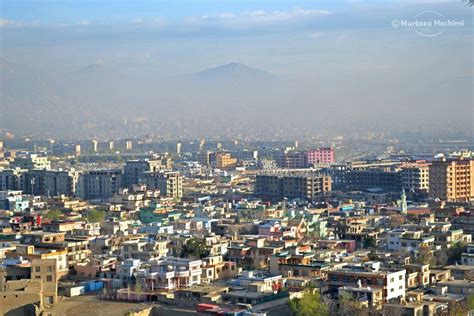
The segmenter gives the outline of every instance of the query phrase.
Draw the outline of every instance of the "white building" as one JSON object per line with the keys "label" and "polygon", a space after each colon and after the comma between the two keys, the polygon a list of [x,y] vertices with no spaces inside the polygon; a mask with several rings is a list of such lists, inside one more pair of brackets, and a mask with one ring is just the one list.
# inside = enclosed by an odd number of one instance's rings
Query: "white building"
{"label": "white building", "polygon": [[388,232],[388,240],[387,245],[388,251],[392,251],[394,252],[402,250],[409,251],[414,250],[418,250],[421,246],[425,246],[432,247],[435,242],[435,236],[426,236],[422,230],[418,231],[396,230]]}

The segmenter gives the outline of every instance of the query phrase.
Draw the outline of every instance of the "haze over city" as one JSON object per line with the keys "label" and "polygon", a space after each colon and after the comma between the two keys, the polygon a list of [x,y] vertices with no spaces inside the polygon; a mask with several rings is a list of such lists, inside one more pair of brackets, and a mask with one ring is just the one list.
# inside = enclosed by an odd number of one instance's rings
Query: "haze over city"
{"label": "haze over city", "polygon": [[[464,137],[472,135],[472,9],[461,1],[161,1],[19,1],[3,0],[1,24],[1,102],[0,127],[16,132],[69,137],[79,134],[90,136],[127,136],[126,127],[122,135],[113,127],[127,120],[147,118],[148,129],[139,133],[179,137],[193,135],[213,137],[227,130],[246,136],[258,134],[269,137],[265,130],[278,128],[295,136],[294,126],[304,127],[304,132],[371,130],[390,132],[422,131],[427,132],[450,131],[453,125],[463,126]],[[441,36],[431,37],[421,36],[411,28],[393,28],[392,19],[410,19],[418,13],[431,9],[450,19],[464,20],[466,26],[446,28]]]}

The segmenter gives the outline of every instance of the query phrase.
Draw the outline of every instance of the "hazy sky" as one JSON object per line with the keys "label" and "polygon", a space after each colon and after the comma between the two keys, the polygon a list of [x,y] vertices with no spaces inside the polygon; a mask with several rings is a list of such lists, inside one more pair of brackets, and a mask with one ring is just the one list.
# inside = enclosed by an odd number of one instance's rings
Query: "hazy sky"
{"label": "hazy sky", "polygon": [[[312,77],[312,73],[324,71],[321,67],[330,68],[337,77],[339,67],[350,72],[383,69],[394,66],[395,60],[398,67],[427,67],[457,50],[458,57],[451,60],[464,62],[471,52],[472,32],[471,26],[472,11],[460,1],[355,1],[264,1],[230,0],[226,1],[190,0],[171,1],[117,0],[113,1],[65,0],[2,0],[1,20],[2,44],[2,56],[12,61],[46,67],[71,68],[97,63],[136,68],[153,65],[164,75],[189,72],[232,61],[245,63],[290,77],[307,76]],[[451,28],[435,38],[424,38],[411,29],[394,29],[391,25],[392,19],[410,19],[423,10],[436,10],[449,19],[465,19],[467,24],[464,28]],[[454,71],[463,73],[459,66],[453,65]]]}
{"label": "hazy sky", "polygon": [[[424,106],[420,96],[433,90],[442,91],[442,98],[434,96],[441,103],[432,108],[436,111],[442,106],[441,102],[451,102],[464,112],[461,117],[472,117],[472,93],[466,90],[466,83],[472,83],[473,63],[472,10],[461,0],[364,1],[360,0],[299,1],[267,0],[173,0],[169,1],[121,0],[1,0],[0,25],[0,56],[11,62],[30,65],[57,74],[67,74],[91,64],[98,64],[133,75],[151,71],[156,78],[189,73],[231,62],[239,62],[297,82],[302,86],[323,88],[329,108],[354,101],[354,111],[365,111],[364,104],[372,104],[371,111],[380,106],[380,112],[390,115],[399,107],[403,111]],[[413,27],[392,27],[393,20],[411,20],[423,11],[435,11],[427,15],[440,15],[445,20],[465,21],[464,27],[445,27],[443,33],[433,37],[423,36]],[[426,29],[428,35],[435,29]]]}

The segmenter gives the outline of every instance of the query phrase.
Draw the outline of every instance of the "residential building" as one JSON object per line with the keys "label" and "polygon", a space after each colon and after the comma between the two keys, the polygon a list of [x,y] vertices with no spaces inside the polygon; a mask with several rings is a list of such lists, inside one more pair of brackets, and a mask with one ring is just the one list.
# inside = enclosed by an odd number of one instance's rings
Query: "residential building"
{"label": "residential building", "polygon": [[12,165],[15,168],[26,169],[30,170],[34,169],[41,170],[49,170],[51,166],[51,162],[49,161],[48,157],[41,156],[37,154],[29,154],[25,156],[16,157]]}
{"label": "residential building", "polygon": [[434,160],[429,168],[429,196],[434,199],[438,199],[449,202],[469,202],[474,196],[474,159],[460,157],[456,159],[451,159],[441,158]]}
{"label": "residential building", "polygon": [[78,194],[81,198],[90,200],[95,199],[100,200],[104,200],[109,198],[118,193],[120,188],[122,185],[122,172],[119,170],[93,170],[85,173],[80,176],[78,186]]}
{"label": "residential building", "polygon": [[327,274],[327,284],[330,292],[338,292],[339,288],[344,286],[377,288],[382,290],[382,296],[383,302],[391,301],[391,299],[404,298],[405,294],[406,270],[381,270],[379,262],[367,262],[362,265],[346,266],[342,268],[328,271]]}
{"label": "residential building", "polygon": [[326,148],[321,148],[309,150],[305,151],[306,159],[306,163],[307,165],[311,165],[323,163],[326,164],[335,162],[335,158],[334,149],[331,147],[324,147]]}
{"label": "residential building", "polygon": [[142,159],[140,160],[128,160],[124,166],[123,179],[123,186],[127,188],[132,188],[132,186],[139,183],[140,176],[144,172],[155,172],[167,170],[171,169],[170,161],[166,158],[164,162],[162,159]]}
{"label": "residential building", "polygon": [[24,193],[34,195],[58,196],[62,195],[69,196],[75,194],[78,177],[77,173],[73,171],[59,171],[47,170],[32,170],[22,173],[21,178],[21,188]]}
{"label": "residential building", "polygon": [[174,198],[181,198],[183,195],[182,181],[183,181],[182,177],[179,172],[153,172],[143,172],[139,178],[139,182],[146,185],[148,189],[156,190],[160,190],[160,195],[169,197]]}
{"label": "residential building", "polygon": [[284,198],[301,198],[311,200],[316,199],[331,191],[331,178],[314,171],[303,171],[305,172],[295,171],[276,170],[274,171],[267,171],[257,174],[255,184],[255,195],[264,198],[280,200]]}
{"label": "residential building", "polygon": [[216,155],[216,168],[225,170],[228,169],[235,167],[237,163],[237,159],[232,157],[230,153],[220,153]]}
{"label": "residential building", "polygon": [[401,174],[402,188],[409,192],[428,192],[429,188],[429,163],[423,162],[415,162],[411,163],[406,163],[402,164],[401,168],[402,168]]}
{"label": "residential building", "polygon": [[150,262],[150,268],[146,271],[140,271],[137,276],[137,279],[144,284],[147,290],[173,290],[185,287],[189,287],[201,284],[202,268],[203,261],[199,260],[195,260],[182,258],[168,257],[167,258]]}

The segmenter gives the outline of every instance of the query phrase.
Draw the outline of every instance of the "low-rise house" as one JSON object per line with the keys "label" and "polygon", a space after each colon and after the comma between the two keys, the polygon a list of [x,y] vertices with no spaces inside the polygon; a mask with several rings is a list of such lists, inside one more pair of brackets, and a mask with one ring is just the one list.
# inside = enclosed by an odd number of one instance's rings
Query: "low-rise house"
{"label": "low-rise house", "polygon": [[166,239],[160,239],[156,240],[146,239],[138,239],[136,240],[131,240],[123,242],[121,246],[121,258],[126,259],[139,259],[145,262],[147,262],[153,259],[161,258],[166,256],[168,252],[167,245],[170,242]]}
{"label": "low-rise house", "polygon": [[328,271],[327,274],[327,283],[329,292],[336,293],[338,292],[338,288],[344,286],[367,286],[382,289],[383,297],[383,301],[386,302],[392,299],[401,298],[405,297],[406,270],[381,270],[379,262],[367,262],[362,265],[352,266],[348,265],[342,268]]}
{"label": "low-rise house", "polygon": [[430,284],[430,271],[429,264],[424,265],[418,264],[405,264],[405,268],[407,272],[406,279],[406,288],[410,288],[424,287]]}
{"label": "low-rise house", "polygon": [[345,298],[359,303],[360,307],[374,309],[378,309],[382,306],[383,300],[383,292],[382,288],[373,287],[367,286],[343,286],[338,288],[338,294],[339,298]]}
{"label": "low-rise house", "polygon": [[435,244],[439,245],[443,248],[448,249],[454,245],[460,243],[470,243],[472,239],[471,234],[465,234],[462,229],[451,229],[452,224],[448,222],[438,222],[434,223],[434,227],[431,233],[435,236]]}
{"label": "low-rise house", "polygon": [[137,280],[143,284],[148,291],[161,290],[175,290],[184,287],[188,287],[201,284],[202,268],[203,260],[194,260],[182,258],[168,257],[167,258],[150,262],[150,268],[146,270],[137,272]]}
{"label": "low-rise house", "polygon": [[235,278],[241,269],[233,262],[228,261],[224,261],[221,255],[207,257],[202,259],[203,263],[202,272],[202,283],[211,283],[217,280],[228,279]]}
{"label": "low-rise house", "polygon": [[116,267],[116,278],[122,280],[124,283],[128,283],[136,273],[138,270],[140,266],[140,260],[136,259],[126,259],[117,264]]}
{"label": "low-rise house", "polygon": [[248,304],[252,306],[267,303],[269,307],[275,306],[275,301],[279,300],[286,304],[289,298],[289,292],[284,288],[285,282],[281,275],[273,275],[258,271],[244,271],[240,277],[236,279],[235,286],[239,288],[239,289],[228,293],[228,296],[233,304]]}
{"label": "low-rise house", "polygon": [[409,251],[414,250],[418,250],[422,247],[433,247],[435,243],[435,237],[432,235],[427,235],[421,230],[414,231],[402,230],[396,230],[388,232],[388,241],[387,246],[389,251],[394,251],[394,252],[402,250]]}
{"label": "low-rise house", "polygon": [[269,262],[269,269],[272,274],[280,274],[289,277],[320,277],[331,267],[330,263],[323,261],[315,260],[315,253],[311,252],[300,252],[296,246],[292,252],[284,251],[277,253],[271,256]]}
{"label": "low-rise house", "polygon": [[466,246],[466,250],[461,256],[461,264],[465,265],[469,265],[474,266],[474,244],[471,243]]}
{"label": "low-rise house", "polygon": [[115,271],[115,267],[117,263],[117,258],[112,256],[103,255],[101,256],[95,256],[90,258],[88,262],[78,263],[74,266],[74,270],[76,271],[76,275],[83,277],[96,278],[96,277],[101,278],[108,278],[113,277],[113,272]]}

